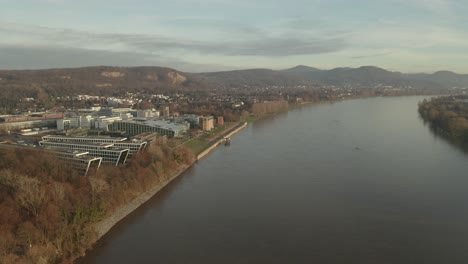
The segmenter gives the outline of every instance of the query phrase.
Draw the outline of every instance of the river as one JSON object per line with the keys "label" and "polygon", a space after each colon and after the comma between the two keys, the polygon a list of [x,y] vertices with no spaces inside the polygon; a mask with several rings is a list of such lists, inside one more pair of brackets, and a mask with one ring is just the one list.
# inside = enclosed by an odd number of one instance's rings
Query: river
{"label": "river", "polygon": [[231,146],[218,148],[111,230],[80,263],[317,263],[357,263],[361,264],[410,263],[468,263],[468,156],[461,150],[432,134],[418,117],[417,104],[424,97],[396,97],[351,100],[338,103],[308,106],[250,124],[245,130],[233,137]]}

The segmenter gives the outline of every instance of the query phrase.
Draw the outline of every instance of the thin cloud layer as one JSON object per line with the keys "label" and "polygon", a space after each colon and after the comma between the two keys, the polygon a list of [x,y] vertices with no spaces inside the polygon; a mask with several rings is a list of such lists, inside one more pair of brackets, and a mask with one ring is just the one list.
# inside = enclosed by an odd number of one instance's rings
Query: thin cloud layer
{"label": "thin cloud layer", "polygon": [[130,52],[152,54],[160,54],[164,52],[198,52],[202,54],[210,54],[232,56],[272,56],[276,57],[294,55],[302,55],[328,53],[338,51],[345,47],[345,39],[339,36],[335,37],[333,36],[321,37],[279,36],[273,37],[261,35],[251,39],[227,41],[201,41],[186,39],[171,38],[171,37],[159,35],[129,34],[102,34],[66,29],[39,27],[4,23],[0,25],[0,33],[12,36],[18,40],[24,40],[30,43],[37,43],[43,45],[52,44],[66,47],[84,49],[94,49],[118,52]]}
{"label": "thin cloud layer", "polygon": [[[465,42],[468,37],[468,16],[468,2],[461,0],[384,0],[380,1],[364,0],[349,1],[335,0],[257,0],[179,0],[159,2],[144,0],[135,1],[123,0],[110,1],[32,0],[0,0],[0,44],[6,56],[5,47],[16,47],[28,53],[31,60],[43,56],[32,52],[39,52],[44,49],[51,51],[55,49],[61,54],[62,62],[43,59],[43,68],[52,67],[46,63],[71,67],[78,65],[145,65],[149,63],[172,67],[194,65],[202,67],[206,70],[217,70],[229,68],[284,68],[301,64],[324,68],[347,66],[373,65],[405,71],[421,71],[421,64],[425,71],[437,71],[441,65],[458,72],[468,72],[468,47]],[[27,58],[9,57],[8,65],[2,56],[2,67],[11,68],[27,63]],[[100,64],[94,58],[101,58]],[[87,51],[94,56],[86,56]]]}
{"label": "thin cloud layer", "polygon": [[182,71],[191,72],[200,72],[209,71],[213,69],[231,70],[236,68],[221,65],[199,64],[195,64],[174,58],[167,58],[158,56],[139,53],[121,52],[113,52],[97,50],[92,50],[68,48],[53,46],[41,47],[0,45],[0,69],[4,70],[25,69],[61,68],[74,67],[99,66],[107,65],[118,66],[166,66],[175,68]]}

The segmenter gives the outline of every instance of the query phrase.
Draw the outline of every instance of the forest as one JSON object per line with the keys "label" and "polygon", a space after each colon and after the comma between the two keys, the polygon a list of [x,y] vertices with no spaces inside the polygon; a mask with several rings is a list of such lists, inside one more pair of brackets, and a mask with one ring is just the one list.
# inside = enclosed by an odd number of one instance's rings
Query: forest
{"label": "forest", "polygon": [[429,100],[426,99],[419,103],[418,111],[423,120],[428,123],[431,129],[438,134],[443,135],[451,139],[464,145],[468,144],[468,95],[460,95],[458,96],[453,96],[435,97]]}
{"label": "forest", "polygon": [[70,263],[86,251],[98,239],[94,224],[111,214],[115,209],[126,204],[138,195],[153,186],[166,181],[175,170],[193,163],[194,157],[191,151],[182,146],[171,148],[166,145],[152,144],[146,151],[133,157],[126,166],[117,167],[108,165],[104,166],[90,176],[84,177],[73,172],[70,168],[42,149],[7,147],[0,148],[0,263]]}

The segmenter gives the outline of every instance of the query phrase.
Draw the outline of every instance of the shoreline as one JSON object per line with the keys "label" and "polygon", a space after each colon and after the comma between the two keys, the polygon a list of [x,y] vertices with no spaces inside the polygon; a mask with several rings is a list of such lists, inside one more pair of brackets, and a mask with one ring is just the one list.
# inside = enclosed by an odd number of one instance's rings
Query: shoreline
{"label": "shoreline", "polygon": [[197,155],[196,156],[196,161],[198,161],[202,159],[210,153],[220,145],[224,142],[224,138],[228,138],[236,134],[245,128],[248,124],[249,123],[245,122],[239,127],[238,127],[231,131],[226,134],[223,134],[222,136],[223,138],[216,141],[210,146]]}
{"label": "shoreline", "polygon": [[94,228],[97,234],[97,237],[95,243],[100,239],[114,227],[119,222],[149,200],[150,199],[167,185],[193,165],[194,163],[188,165],[184,164],[174,171],[167,180],[159,184],[153,186],[148,190],[140,194],[130,202],[120,207],[107,217],[99,222],[95,223]]}
{"label": "shoreline", "polygon": [[[196,156],[196,160],[190,164],[181,165],[178,169],[171,173],[170,177],[162,183],[153,186],[148,190],[140,194],[130,202],[118,208],[112,213],[100,221],[94,224],[94,229],[97,235],[96,238],[87,250],[92,250],[93,246],[115,226],[122,220],[133,212],[149,200],[171,182],[182,174],[189,168],[201,159],[205,157],[221,144],[224,139],[217,140],[209,147],[201,153]],[[222,135],[224,137],[230,137],[236,134],[245,128],[249,124],[245,123],[232,131],[230,131],[226,134]],[[85,257],[85,254],[77,259]]]}

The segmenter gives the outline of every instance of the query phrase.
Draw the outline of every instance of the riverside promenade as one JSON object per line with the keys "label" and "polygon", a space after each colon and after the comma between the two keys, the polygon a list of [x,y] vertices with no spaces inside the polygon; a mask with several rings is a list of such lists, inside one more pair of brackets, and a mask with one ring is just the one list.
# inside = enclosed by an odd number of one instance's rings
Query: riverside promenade
{"label": "riverside promenade", "polygon": [[210,146],[199,154],[197,155],[196,159],[197,161],[203,158],[220,145],[224,143],[225,139],[225,138],[229,138],[237,133],[246,127],[249,124],[246,122],[242,123],[241,123],[235,127],[228,131],[222,135],[216,138]]}

